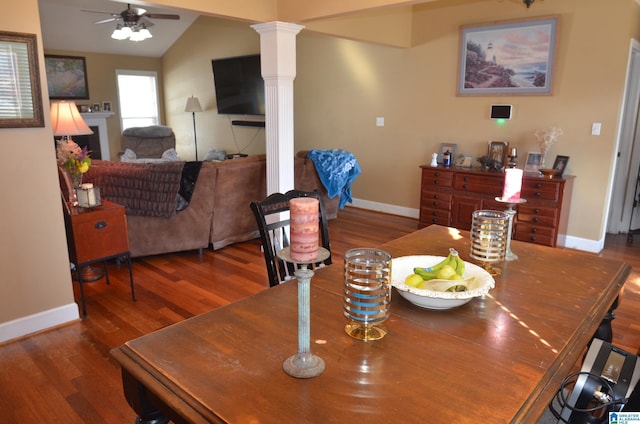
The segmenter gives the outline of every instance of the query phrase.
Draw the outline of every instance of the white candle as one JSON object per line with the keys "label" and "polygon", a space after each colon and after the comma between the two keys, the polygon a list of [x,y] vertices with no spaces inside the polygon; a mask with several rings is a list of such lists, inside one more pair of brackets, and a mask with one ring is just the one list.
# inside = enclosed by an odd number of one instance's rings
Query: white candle
{"label": "white candle", "polygon": [[90,189],[94,187],[92,183],[83,183],[82,185],[81,183],[81,188],[84,189]]}
{"label": "white candle", "polygon": [[502,200],[509,202],[516,202],[520,199],[522,184],[523,170],[516,168],[510,168],[505,170],[505,176],[504,187],[502,196]]}

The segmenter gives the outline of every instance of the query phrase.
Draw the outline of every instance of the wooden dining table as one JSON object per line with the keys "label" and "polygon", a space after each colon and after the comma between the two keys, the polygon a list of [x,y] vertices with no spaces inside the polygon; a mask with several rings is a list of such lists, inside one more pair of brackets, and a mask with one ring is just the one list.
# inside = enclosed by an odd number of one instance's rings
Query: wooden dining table
{"label": "wooden dining table", "polygon": [[[386,323],[388,334],[381,340],[363,342],[349,337],[344,330],[346,319],[343,314],[343,260],[334,256],[332,265],[316,270],[311,282],[311,351],[325,361],[325,372],[314,378],[300,379],[289,376],[282,369],[283,362],[298,350],[297,285],[295,279],[247,298],[127,342],[111,352],[121,365],[125,397],[143,422],[159,423],[166,417],[177,423],[344,423],[355,422],[380,423],[537,423],[564,379],[581,359],[587,346],[631,271],[627,264],[590,253],[514,241],[510,246],[520,259],[498,264],[503,273],[495,278],[495,287],[489,293],[453,310],[433,310],[416,307],[393,290],[390,316]],[[452,246],[469,262],[469,232],[433,225],[377,247],[390,252],[394,258],[409,255],[446,256]]]}

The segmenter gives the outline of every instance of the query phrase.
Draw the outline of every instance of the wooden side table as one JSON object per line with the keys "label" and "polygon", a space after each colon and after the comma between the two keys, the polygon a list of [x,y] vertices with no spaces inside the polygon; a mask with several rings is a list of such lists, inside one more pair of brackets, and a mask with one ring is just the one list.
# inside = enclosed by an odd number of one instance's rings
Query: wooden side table
{"label": "wooden side table", "polygon": [[128,266],[132,298],[135,302],[135,294],[126,218],[124,206],[109,201],[103,200],[102,205],[90,209],[72,206],[63,201],[65,212],[65,222],[70,260],[75,264],[77,272],[81,295],[81,303],[83,319],[87,315],[84,294],[84,282],[81,269],[86,266],[103,261],[107,283],[110,284],[107,266],[107,261],[111,259],[124,258]]}

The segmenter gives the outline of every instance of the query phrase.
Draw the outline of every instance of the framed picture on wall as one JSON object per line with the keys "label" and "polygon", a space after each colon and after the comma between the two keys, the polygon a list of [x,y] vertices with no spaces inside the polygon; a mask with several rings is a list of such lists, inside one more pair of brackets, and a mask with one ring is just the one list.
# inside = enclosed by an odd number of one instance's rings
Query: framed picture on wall
{"label": "framed picture on wall", "polygon": [[48,90],[50,99],[68,100],[84,100],[89,98],[86,62],[84,57],[53,55],[45,55],[45,62]]}
{"label": "framed picture on wall", "polygon": [[470,25],[461,27],[458,78],[458,95],[530,95],[534,94],[543,95],[551,94],[553,74],[557,25],[558,17],[548,17],[504,22],[495,24]]}

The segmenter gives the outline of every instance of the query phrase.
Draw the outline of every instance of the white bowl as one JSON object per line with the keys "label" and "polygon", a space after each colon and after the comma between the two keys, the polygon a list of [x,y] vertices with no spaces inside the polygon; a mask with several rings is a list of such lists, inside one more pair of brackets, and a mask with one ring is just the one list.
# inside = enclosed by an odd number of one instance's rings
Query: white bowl
{"label": "white bowl", "polygon": [[474,277],[471,282],[467,291],[455,292],[449,292],[435,291],[407,286],[404,282],[407,276],[413,273],[414,267],[428,267],[436,264],[443,260],[443,256],[417,255],[394,258],[392,262],[392,284],[397,290],[401,296],[417,306],[429,309],[444,310],[464,305],[473,298],[485,295],[495,286],[495,281],[491,275],[482,268],[469,262],[465,262],[465,270],[463,274],[464,279]]}

